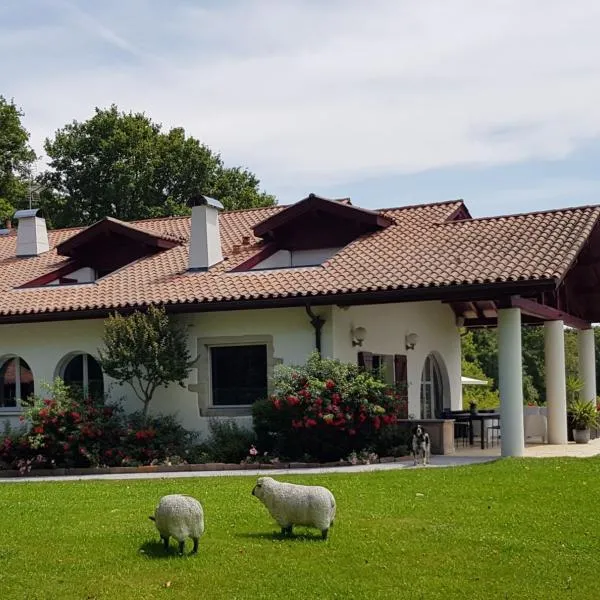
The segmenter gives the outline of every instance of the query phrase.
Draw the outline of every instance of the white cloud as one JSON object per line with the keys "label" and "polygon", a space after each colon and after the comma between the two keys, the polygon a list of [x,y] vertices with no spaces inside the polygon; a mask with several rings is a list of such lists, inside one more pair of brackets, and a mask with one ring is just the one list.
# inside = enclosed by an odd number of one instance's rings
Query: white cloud
{"label": "white cloud", "polygon": [[11,65],[0,72],[0,90],[23,106],[35,146],[40,149],[43,138],[70,120],[88,118],[94,107],[117,103],[123,110],[142,110],[167,126],[183,125],[188,132],[222,153],[228,164],[244,164],[256,172],[270,190],[296,183],[302,190],[354,179],[460,165],[495,165],[531,159],[564,157],[583,141],[600,135],[600,68],[599,57],[600,4],[594,0],[486,0],[430,0],[426,2],[390,0],[287,1],[274,0],[204,3],[157,3],[148,1],[92,3],[60,0],[40,4],[52,18],[38,28],[12,26],[8,36],[0,29],[0,50],[13,58]]}

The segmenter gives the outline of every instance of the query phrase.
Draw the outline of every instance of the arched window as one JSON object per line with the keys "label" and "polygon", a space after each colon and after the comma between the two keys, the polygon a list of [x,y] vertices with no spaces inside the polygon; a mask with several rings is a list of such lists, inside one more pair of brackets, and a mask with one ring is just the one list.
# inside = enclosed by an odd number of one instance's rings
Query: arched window
{"label": "arched window", "polygon": [[13,356],[0,361],[0,409],[15,409],[20,408],[21,401],[27,398],[34,393],[34,381],[32,372],[28,364],[22,358]]}
{"label": "arched window", "polygon": [[65,360],[60,371],[61,377],[68,386],[81,392],[85,396],[90,396],[98,398],[103,396],[104,392],[104,383],[102,370],[99,363],[92,355],[82,353],[72,355]]}
{"label": "arched window", "polygon": [[440,366],[433,354],[429,354],[426,358],[422,373],[421,382],[421,418],[426,419],[441,418],[444,407],[444,394],[442,376]]}

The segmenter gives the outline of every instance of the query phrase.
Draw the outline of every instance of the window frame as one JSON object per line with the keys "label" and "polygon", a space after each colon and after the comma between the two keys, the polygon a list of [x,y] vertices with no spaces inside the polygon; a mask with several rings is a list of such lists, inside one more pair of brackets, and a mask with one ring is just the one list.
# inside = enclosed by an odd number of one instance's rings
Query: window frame
{"label": "window frame", "polygon": [[281,364],[284,360],[275,356],[273,335],[269,334],[248,334],[250,335],[195,337],[197,358],[193,366],[196,370],[197,374],[196,382],[190,382],[187,389],[197,396],[198,417],[251,417],[252,413],[251,405],[212,405],[212,367],[210,362],[211,346],[234,346],[267,345],[267,393],[272,394],[273,373],[276,364]]}
{"label": "window frame", "polygon": [[[375,352],[359,352],[358,364],[374,376],[378,377],[386,384],[392,386],[397,385],[396,377],[395,360],[398,355]],[[377,366],[374,365],[377,361]]]}
{"label": "window frame", "polygon": [[[437,419],[442,417],[435,414],[444,410],[444,388],[441,367],[435,355],[431,353],[426,356],[421,374],[420,397],[421,419]],[[430,413],[432,416],[424,416],[425,412]],[[429,399],[427,399],[427,393],[429,393]]]}
{"label": "window frame", "polygon": [[219,410],[223,409],[227,410],[238,409],[250,409],[254,404],[214,404],[214,398],[213,371],[213,355],[212,350],[215,348],[222,348],[226,347],[231,348],[264,347],[265,351],[265,391],[268,396],[269,384],[269,350],[267,342],[256,342],[252,343],[237,343],[211,344],[207,346],[208,352],[208,366],[209,408]]}
{"label": "window frame", "polygon": [[98,365],[102,376],[102,396],[105,393],[104,376],[101,365],[97,358],[88,352],[80,351],[70,353],[63,358],[59,364],[58,373],[60,377],[67,386],[72,385],[65,380],[65,373],[68,367],[73,360],[80,356],[82,357],[82,383],[81,387],[84,397],[89,396],[89,368],[88,361],[90,356]]}
{"label": "window frame", "polygon": [[0,415],[19,414],[23,411],[22,400],[23,400],[21,392],[21,362],[24,361],[32,375],[32,379],[33,393],[35,393],[35,379],[33,376],[33,371],[27,362],[23,360],[21,356],[12,354],[9,354],[2,357],[3,359],[0,365],[1,368],[8,362],[12,360],[16,360],[15,377],[15,406],[0,406]]}

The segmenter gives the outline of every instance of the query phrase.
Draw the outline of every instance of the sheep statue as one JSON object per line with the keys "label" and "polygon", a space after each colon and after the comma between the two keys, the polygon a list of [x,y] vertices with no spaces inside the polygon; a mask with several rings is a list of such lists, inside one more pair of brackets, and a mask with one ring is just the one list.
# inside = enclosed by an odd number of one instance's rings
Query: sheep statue
{"label": "sheep statue", "polygon": [[334,496],[327,488],[320,486],[308,486],[279,482],[270,477],[259,477],[252,492],[265,506],[280,527],[283,535],[291,535],[293,526],[298,525],[312,527],[320,529],[323,540],[327,539],[329,529],[333,524],[336,511],[336,504]]}
{"label": "sheep statue", "polygon": [[154,522],[164,544],[164,549],[168,550],[170,537],[174,537],[179,543],[179,554],[183,556],[185,541],[189,536],[194,544],[192,554],[197,553],[199,540],[204,532],[204,517],[202,505],[194,497],[176,494],[161,497],[154,515],[149,517]]}

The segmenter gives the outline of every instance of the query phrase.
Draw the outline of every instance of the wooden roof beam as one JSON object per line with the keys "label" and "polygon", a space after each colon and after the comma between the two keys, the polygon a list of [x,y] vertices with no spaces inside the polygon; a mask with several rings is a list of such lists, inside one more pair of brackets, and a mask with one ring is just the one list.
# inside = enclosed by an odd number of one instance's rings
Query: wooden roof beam
{"label": "wooden roof beam", "polygon": [[511,296],[511,307],[519,308],[524,315],[532,316],[544,321],[562,320],[565,325],[578,329],[587,329],[591,328],[591,323],[585,320],[555,308],[538,303],[538,302],[517,296]]}

